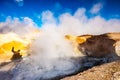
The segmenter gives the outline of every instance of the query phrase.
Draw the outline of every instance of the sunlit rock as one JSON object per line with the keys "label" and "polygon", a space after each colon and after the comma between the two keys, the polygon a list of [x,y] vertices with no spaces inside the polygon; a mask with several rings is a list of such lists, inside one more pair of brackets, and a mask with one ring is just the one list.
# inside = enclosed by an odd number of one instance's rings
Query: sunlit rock
{"label": "sunlit rock", "polygon": [[18,34],[12,33],[8,33],[6,34],[0,34],[0,62],[3,62],[10,61],[12,57],[14,54],[12,50],[13,47],[14,49],[14,51],[20,50],[20,55],[22,55],[22,57],[27,56],[27,50],[29,46],[30,42],[29,40],[25,39],[22,38],[17,35]]}
{"label": "sunlit rock", "polygon": [[66,38],[71,41],[71,42],[76,50],[79,51],[84,54],[88,56],[95,57],[103,57],[110,54],[115,54],[119,56],[120,54],[120,33],[105,33],[107,34],[95,35],[89,35],[75,36],[71,36],[67,35]]}

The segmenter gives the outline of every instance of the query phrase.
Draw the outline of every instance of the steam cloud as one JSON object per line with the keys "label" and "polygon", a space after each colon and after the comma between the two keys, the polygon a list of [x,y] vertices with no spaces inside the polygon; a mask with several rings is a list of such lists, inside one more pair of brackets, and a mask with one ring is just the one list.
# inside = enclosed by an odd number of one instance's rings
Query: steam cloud
{"label": "steam cloud", "polygon": [[[63,34],[79,35],[84,34],[100,34],[110,32],[119,32],[120,30],[120,19],[113,18],[108,20],[107,20],[104,18],[98,15],[94,17],[90,18],[87,17],[86,13],[86,9],[84,8],[80,8],[72,15],[69,13],[64,13],[59,16],[58,19],[55,18],[52,12],[48,10],[49,11],[45,11],[42,13],[42,17],[41,19],[43,24],[42,24],[41,28],[47,29],[48,28],[52,28],[57,30]],[[0,25],[0,31],[1,33],[14,32],[19,34],[20,35],[21,33],[25,34],[27,32],[31,32],[31,30],[36,28],[38,27],[36,23],[31,19],[28,17],[24,17],[22,21],[18,18],[15,18],[13,19],[9,16],[6,20],[5,22],[1,22]],[[58,21],[60,22],[57,22]]]}
{"label": "steam cloud", "polygon": [[[12,74],[14,75],[13,80],[35,80],[51,78],[57,76],[70,74],[79,69],[82,65],[77,58],[75,53],[74,52],[73,48],[70,44],[64,37],[64,35],[69,34],[73,35],[92,34],[98,34],[110,32],[120,32],[120,20],[118,19],[111,19],[107,20],[102,17],[98,15],[94,17],[90,18],[87,17],[85,13],[86,13],[86,9],[84,8],[80,8],[72,15],[69,13],[64,13],[59,16],[58,19],[56,19],[51,11],[44,11],[42,14],[42,19],[43,25],[38,29],[40,29],[40,33],[38,35],[32,43],[30,48],[30,52],[28,53],[32,54],[24,60],[13,69]],[[10,19],[12,18],[8,17],[5,22],[1,22],[0,25],[0,32],[3,33],[14,32],[23,37],[26,35],[31,36],[32,36],[36,34],[29,34],[32,33],[34,29],[38,28],[38,27],[33,20],[25,16],[22,21],[20,21],[19,18]],[[83,57],[82,53],[79,57]]]}
{"label": "steam cloud", "polygon": [[103,7],[103,3],[98,3],[94,5],[90,11],[92,14],[96,14],[96,13],[100,12],[100,11]]}

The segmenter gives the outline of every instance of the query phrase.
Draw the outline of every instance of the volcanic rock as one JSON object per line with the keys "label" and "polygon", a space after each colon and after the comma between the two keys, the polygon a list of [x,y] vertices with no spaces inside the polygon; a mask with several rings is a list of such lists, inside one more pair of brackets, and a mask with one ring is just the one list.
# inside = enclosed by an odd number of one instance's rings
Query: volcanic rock
{"label": "volcanic rock", "polygon": [[[117,50],[120,50],[120,47],[118,47],[120,43],[117,42],[120,42],[120,33],[106,33],[108,34],[96,35],[91,35],[91,37],[86,39],[86,41],[80,44],[79,43],[78,49],[84,54],[91,57],[103,57],[107,55],[114,54],[116,54],[117,57],[119,55],[119,51]],[[84,37],[83,35],[82,37]]]}
{"label": "volcanic rock", "polygon": [[61,79],[62,80],[120,80],[120,60],[116,61],[113,62],[109,63],[108,63],[98,66],[96,66],[86,71],[84,71],[80,73],[79,73],[76,75],[68,77]]}

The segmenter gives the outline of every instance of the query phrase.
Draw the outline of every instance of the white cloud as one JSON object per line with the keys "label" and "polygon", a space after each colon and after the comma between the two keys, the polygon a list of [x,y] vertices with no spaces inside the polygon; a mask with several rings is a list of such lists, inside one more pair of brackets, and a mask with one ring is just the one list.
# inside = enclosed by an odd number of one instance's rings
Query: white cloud
{"label": "white cloud", "polygon": [[47,24],[50,23],[56,23],[56,21],[54,17],[52,12],[48,10],[49,11],[44,11],[42,14],[42,21],[45,25],[46,22]]}
{"label": "white cloud", "polygon": [[94,5],[93,6],[90,11],[92,14],[96,14],[100,12],[100,11],[103,7],[103,3],[98,3]]}
{"label": "white cloud", "polygon": [[[84,34],[101,34],[109,32],[120,32],[120,25],[119,27],[120,23],[120,19],[112,19],[106,20],[102,17],[101,16],[97,16],[90,18],[86,18],[88,17],[84,14],[86,13],[82,14],[82,16],[78,17],[80,16],[76,17],[75,15],[72,16],[71,14],[67,13],[68,14],[64,13],[66,14],[62,14],[62,16],[60,16],[60,25],[59,25],[62,32],[65,34],[77,35]],[[78,10],[81,10],[79,9],[78,9],[77,12],[74,13],[76,14],[80,14],[83,12],[79,11]]]}
{"label": "white cloud", "polygon": [[24,5],[24,0],[15,0],[15,2],[19,5],[17,6],[21,6],[20,7]]}
{"label": "white cloud", "polygon": [[32,32],[34,28],[35,30],[36,25],[33,21],[33,20],[28,17],[24,17],[21,22],[20,19],[15,17],[16,18],[10,18],[12,17],[8,16],[5,22],[1,22],[0,25],[0,33],[4,33],[13,32],[17,33],[17,34],[22,36],[23,35],[31,33],[31,30]]}
{"label": "white cloud", "polygon": [[15,0],[16,2],[20,2],[24,0]]}
{"label": "white cloud", "polygon": [[[41,28],[47,27],[46,28],[46,29],[51,28],[55,29],[61,33],[64,34],[78,35],[85,34],[100,34],[110,32],[120,32],[120,19],[114,18],[107,20],[106,19],[102,17],[97,15],[97,16],[90,18],[87,17],[86,13],[86,9],[84,8],[79,8],[73,15],[69,13],[64,13],[59,16],[58,19],[55,18],[53,14],[53,12],[49,11],[50,10],[45,11],[41,14],[41,18],[39,19],[41,19],[43,24],[42,24]],[[36,26],[35,22],[31,19],[27,17],[23,17],[23,21],[20,21],[19,18],[14,18],[8,17],[6,20],[6,22],[1,22],[0,25],[0,32],[7,33],[5,32],[13,31],[17,33],[21,33],[25,34],[21,31],[27,32],[24,30],[28,30],[29,32],[29,28],[32,29],[29,27],[33,27],[32,28],[36,27]],[[53,28],[54,25],[54,27],[56,26],[57,28]],[[58,22],[59,20],[59,24]]]}
{"label": "white cloud", "polygon": [[82,22],[83,22],[87,20],[87,17],[85,13],[86,13],[86,9],[84,8],[80,8],[74,13],[74,17],[78,19]]}

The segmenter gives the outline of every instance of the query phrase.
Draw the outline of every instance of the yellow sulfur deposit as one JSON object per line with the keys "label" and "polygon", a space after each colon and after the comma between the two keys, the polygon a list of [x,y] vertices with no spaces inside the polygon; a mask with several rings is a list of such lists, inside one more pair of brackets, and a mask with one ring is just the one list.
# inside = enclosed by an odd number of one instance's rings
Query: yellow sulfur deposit
{"label": "yellow sulfur deposit", "polygon": [[90,38],[92,36],[90,35],[77,36],[67,35],[64,37],[69,40],[70,40],[71,44],[72,43],[75,53],[79,53],[80,51],[78,49],[78,45],[83,43],[86,42],[87,38]]}
{"label": "yellow sulfur deposit", "polygon": [[15,51],[20,50],[20,55],[22,55],[22,57],[27,56],[27,50],[29,46],[30,42],[30,41],[23,39],[16,34],[14,33],[9,33],[5,34],[0,34],[0,62],[3,62],[10,61],[10,59],[11,59],[13,55],[12,48],[13,48],[13,46]]}

